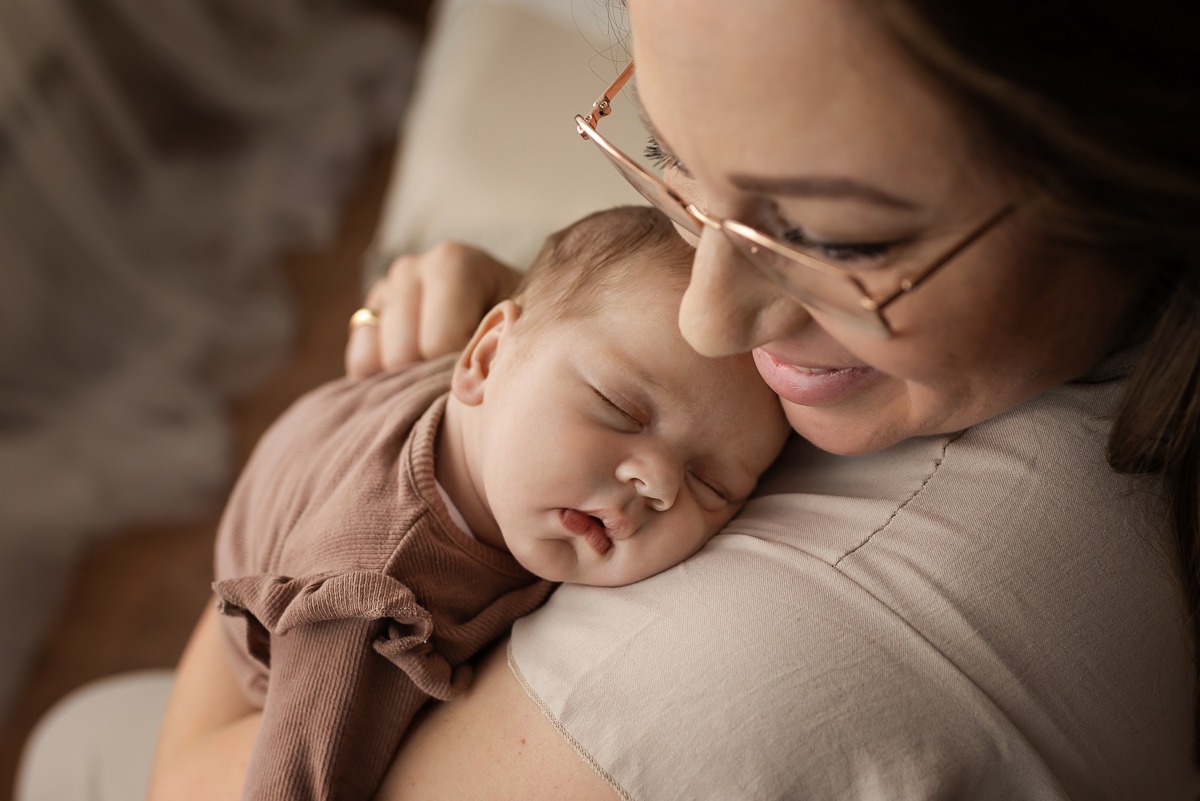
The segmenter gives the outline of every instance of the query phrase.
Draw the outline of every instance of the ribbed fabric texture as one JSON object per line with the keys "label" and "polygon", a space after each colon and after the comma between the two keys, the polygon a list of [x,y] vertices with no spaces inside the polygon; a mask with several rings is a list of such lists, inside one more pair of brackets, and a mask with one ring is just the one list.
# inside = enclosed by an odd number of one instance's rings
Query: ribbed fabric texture
{"label": "ribbed fabric texture", "polygon": [[428,698],[449,699],[462,691],[471,677],[467,660],[506,632],[513,620],[540,605],[552,587],[524,570],[510,555],[475,541],[454,525],[436,490],[434,460],[452,360],[443,360],[360,382],[336,381],[301,398],[264,436],[234,491],[218,535],[215,588],[225,619],[233,669],[251,701],[263,705],[263,720],[251,757],[243,798],[258,801],[363,800],[374,794],[413,715]]}

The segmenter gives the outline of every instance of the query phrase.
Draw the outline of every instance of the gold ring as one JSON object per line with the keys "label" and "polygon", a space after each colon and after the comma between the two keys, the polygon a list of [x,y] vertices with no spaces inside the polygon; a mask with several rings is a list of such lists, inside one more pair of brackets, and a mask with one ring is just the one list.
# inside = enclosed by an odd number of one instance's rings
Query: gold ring
{"label": "gold ring", "polygon": [[379,318],[377,313],[371,309],[364,307],[356,310],[349,320],[349,329],[352,331],[361,326],[379,326]]}

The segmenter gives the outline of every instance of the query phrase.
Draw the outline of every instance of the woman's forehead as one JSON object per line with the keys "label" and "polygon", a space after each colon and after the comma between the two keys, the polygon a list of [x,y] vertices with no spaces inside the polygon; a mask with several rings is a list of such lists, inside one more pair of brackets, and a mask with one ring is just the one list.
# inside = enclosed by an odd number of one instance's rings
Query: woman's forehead
{"label": "woman's forehead", "polygon": [[[953,193],[950,185],[960,178],[972,149],[953,107],[938,88],[898,49],[879,25],[853,3],[828,0],[780,0],[749,13],[740,5],[714,0],[630,0],[640,100],[650,120],[692,171],[702,178],[742,174],[844,177],[872,181],[886,191],[931,204]],[[919,186],[925,197],[911,197],[913,186]]]}

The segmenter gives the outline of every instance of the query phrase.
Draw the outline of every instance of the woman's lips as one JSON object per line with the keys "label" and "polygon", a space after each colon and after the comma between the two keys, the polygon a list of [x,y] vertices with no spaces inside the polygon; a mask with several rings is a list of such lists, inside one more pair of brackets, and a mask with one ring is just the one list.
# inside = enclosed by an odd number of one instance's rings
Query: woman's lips
{"label": "woman's lips", "polygon": [[798,366],[779,360],[760,348],[753,350],[753,357],[759,372],[769,387],[784,400],[797,405],[818,407],[835,405],[877,379],[880,374],[872,367],[820,368]]}
{"label": "woman's lips", "polygon": [[589,546],[599,554],[604,556],[612,547],[612,542],[603,523],[594,517],[575,509],[563,509],[560,513],[560,518],[564,527],[569,533],[583,538]]}

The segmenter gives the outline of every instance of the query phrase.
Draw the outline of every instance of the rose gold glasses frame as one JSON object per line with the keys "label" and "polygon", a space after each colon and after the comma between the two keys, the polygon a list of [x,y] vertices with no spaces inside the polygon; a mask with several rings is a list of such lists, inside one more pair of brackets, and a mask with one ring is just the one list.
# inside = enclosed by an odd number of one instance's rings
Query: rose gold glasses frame
{"label": "rose gold glasses frame", "polygon": [[[1015,204],[1007,205],[986,219],[925,267],[901,275],[893,289],[881,295],[873,295],[858,277],[844,269],[797,250],[754,228],[735,220],[714,218],[682,198],[659,178],[647,172],[597,132],[599,121],[612,113],[612,101],[634,74],[634,64],[632,60],[594,104],[588,114],[575,116],[577,131],[584,140],[593,141],[641,195],[697,237],[707,228],[724,233],[754,266],[794,295],[802,303],[842,317],[884,338],[890,338],[894,332],[884,313],[885,309],[902,296],[911,292],[1014,211]],[[763,260],[759,250],[767,250],[792,263],[825,276],[848,283],[859,296],[857,308],[847,308],[799,288],[784,274]],[[668,198],[672,208],[663,207]]]}

